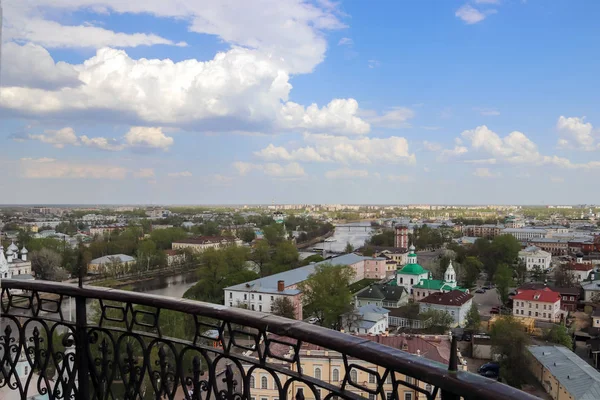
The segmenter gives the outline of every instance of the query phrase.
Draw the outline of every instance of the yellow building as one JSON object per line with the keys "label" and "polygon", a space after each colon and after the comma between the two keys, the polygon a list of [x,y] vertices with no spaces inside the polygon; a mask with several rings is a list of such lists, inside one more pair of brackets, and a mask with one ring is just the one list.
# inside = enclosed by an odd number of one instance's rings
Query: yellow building
{"label": "yellow building", "polygon": [[541,384],[549,395],[555,400],[569,400],[600,399],[600,373],[593,367],[570,350],[562,346],[556,345],[551,346],[529,346],[528,349],[531,355],[530,370]]}
{"label": "yellow building", "polygon": [[[305,376],[314,378],[339,388],[348,372],[351,384],[347,384],[347,390],[372,400],[379,399],[380,396],[368,391],[376,391],[378,384],[378,379],[384,379],[385,369],[374,364],[358,359],[349,359],[348,364],[354,367],[347,371],[341,354],[337,352],[321,348],[311,344],[304,344],[300,351],[300,356],[302,372]],[[447,338],[433,337],[429,340],[417,336],[411,338],[402,336],[388,337],[382,336],[376,337],[370,336],[373,340],[399,344],[401,349],[418,355],[425,354],[427,358],[447,365],[447,360],[441,355],[450,353],[438,347],[446,347]],[[253,370],[250,380],[250,400],[279,400],[279,395],[278,387],[272,374],[265,370],[257,368]],[[316,398],[315,393],[304,383],[294,380],[289,384],[287,398],[294,398],[300,388],[306,400],[312,400]],[[414,389],[400,384],[398,388],[398,400],[424,400],[428,398],[425,394]],[[412,377],[394,373],[395,380],[418,386],[422,390],[431,392],[433,387]],[[387,399],[391,398],[393,390],[393,377],[389,374],[384,381],[383,388]],[[276,374],[283,388],[289,378],[284,374]],[[324,398],[330,393],[326,389],[318,388],[320,400]],[[279,357],[292,359],[293,353],[289,349],[287,353],[278,354]],[[246,372],[250,371],[251,365],[244,365]],[[288,366],[290,364],[271,359],[270,362],[279,362]],[[296,372],[295,363],[290,368]]]}

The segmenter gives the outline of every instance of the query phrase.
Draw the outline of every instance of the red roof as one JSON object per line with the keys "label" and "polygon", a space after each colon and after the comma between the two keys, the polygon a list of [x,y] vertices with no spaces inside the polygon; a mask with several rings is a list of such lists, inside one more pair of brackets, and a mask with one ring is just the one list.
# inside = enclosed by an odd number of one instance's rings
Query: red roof
{"label": "red roof", "polygon": [[513,300],[539,301],[540,302],[554,303],[560,300],[561,296],[558,292],[555,292],[547,287],[539,290],[526,290],[520,291],[517,295],[513,296]]}
{"label": "red roof", "polygon": [[165,253],[170,256],[174,256],[178,254],[179,254],[177,250],[172,250],[168,249],[170,250],[165,250]]}
{"label": "red roof", "polygon": [[593,265],[592,264],[576,263],[572,263],[567,267],[571,270],[584,271],[589,271],[593,269]]}

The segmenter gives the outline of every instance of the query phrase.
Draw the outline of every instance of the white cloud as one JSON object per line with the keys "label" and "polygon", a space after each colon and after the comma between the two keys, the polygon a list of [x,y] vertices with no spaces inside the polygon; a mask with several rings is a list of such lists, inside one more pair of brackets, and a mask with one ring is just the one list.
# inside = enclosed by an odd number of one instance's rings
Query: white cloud
{"label": "white cloud", "polygon": [[268,55],[294,73],[308,73],[323,60],[327,46],[323,32],[346,27],[338,18],[337,4],[325,5],[322,1],[314,4],[300,0],[262,0],[256,1],[234,0],[205,2],[196,0],[178,0],[176,6],[160,0],[38,0],[34,1],[16,1],[5,4],[6,28],[10,28],[5,37],[18,36],[30,41],[38,40],[57,46],[81,46],[81,42],[98,46],[125,46],[155,44],[174,44],[170,40],[150,34],[140,34],[126,35],[91,26],[75,27],[63,26],[41,16],[40,10],[50,10],[49,15],[71,14],[76,11],[94,12],[107,14],[114,13],[145,14],[187,22],[189,31],[202,34],[214,35],[234,47],[243,47],[259,51],[263,54]]}
{"label": "white cloud", "polygon": [[45,157],[41,157],[43,158],[36,158],[38,159],[30,158],[21,158],[20,160],[24,162],[39,163],[51,163],[56,161],[56,159]]}
{"label": "white cloud", "polygon": [[406,122],[415,116],[414,110],[404,107],[392,107],[384,112],[383,114],[378,114],[371,110],[363,110],[359,112],[359,115],[372,125],[388,128],[398,128],[410,126]]}
{"label": "white cloud", "polygon": [[501,112],[494,108],[474,108],[473,110],[479,113],[480,115],[485,116],[499,116]]}
{"label": "white cloud", "polygon": [[266,160],[318,162],[334,162],[344,164],[351,164],[355,163],[368,164],[380,162],[385,163],[395,163],[414,164],[416,160],[415,154],[409,152],[409,146],[407,140],[402,137],[374,138],[361,137],[356,139],[345,137],[339,137],[323,134],[304,134],[304,140],[309,146],[294,150],[288,150],[283,147],[277,147],[272,144],[254,154]]}
{"label": "white cloud", "polygon": [[103,164],[95,164],[73,163],[61,161],[30,162],[26,160],[22,160],[21,167],[22,177],[29,179],[103,179],[120,180],[125,179],[128,171],[122,167]]}
{"label": "white cloud", "polygon": [[13,86],[0,88],[0,106],[17,113],[39,117],[71,117],[75,114],[79,118],[106,119],[108,115],[127,121],[134,125],[164,125],[202,127],[206,130],[235,131],[259,130],[278,133],[282,130],[303,130],[344,134],[367,134],[370,130],[370,125],[357,116],[358,104],[355,99],[335,99],[321,109],[315,104],[305,107],[296,103],[287,101],[291,87],[288,73],[273,59],[255,51],[239,48],[218,54],[210,61],[185,60],[175,63],[170,60],[131,59],[124,50],[103,48],[82,64],[72,66],[81,84],[75,87],[64,87],[56,90]]}
{"label": "white cloud", "polygon": [[493,178],[501,176],[499,173],[495,173],[491,172],[488,168],[476,168],[476,169],[473,173],[473,175],[481,178]]}
{"label": "white cloud", "polygon": [[155,174],[154,169],[150,168],[141,168],[133,173],[134,177],[139,178],[151,178],[155,177]]}
{"label": "white cloud", "polygon": [[66,145],[78,145],[78,139],[73,129],[69,127],[58,130],[45,130],[43,134],[33,135],[29,135],[29,138],[33,140],[38,140],[44,143],[52,144],[55,148],[62,148]]}
{"label": "white cloud", "polygon": [[187,171],[182,171],[180,172],[167,173],[169,177],[176,177],[174,178],[181,177],[192,177],[193,175],[191,172]]}
{"label": "white cloud", "polygon": [[585,123],[584,118],[560,116],[557,122],[557,129],[563,138],[559,139],[558,145],[562,148],[576,148],[582,150],[588,151],[600,148],[600,144],[595,145],[595,139],[593,133],[593,127],[591,123]]}
{"label": "white cloud", "polygon": [[241,176],[245,176],[253,170],[260,171],[266,175],[278,178],[296,178],[305,176],[306,174],[303,168],[296,162],[289,163],[285,165],[281,165],[276,163],[256,164],[244,162],[234,162],[233,166]]}
{"label": "white cloud", "polygon": [[435,142],[423,141],[423,146],[427,151],[436,152],[442,150],[442,145],[439,143]]}
{"label": "white cloud", "polygon": [[371,59],[373,60],[368,60],[368,67],[371,69],[375,68],[380,66],[380,62],[377,60],[375,60]]}
{"label": "white cloud", "polygon": [[42,134],[33,134],[17,135],[13,137],[16,140],[38,140],[42,142],[51,144],[58,148],[62,148],[66,145],[82,146],[109,151],[120,151],[129,148],[134,149],[158,149],[167,150],[174,142],[173,138],[165,135],[160,127],[131,127],[123,138],[123,144],[119,140],[102,137],[89,137],[85,135],[77,136],[72,127],[66,127],[59,130],[47,130]]}
{"label": "white cloud", "polygon": [[414,181],[414,177],[413,177],[409,175],[388,175],[387,177],[389,181],[399,183],[406,183]]}
{"label": "white cloud", "polygon": [[26,87],[46,89],[54,89],[69,86],[76,86],[81,83],[78,79],[78,74],[72,65],[62,62],[55,63],[47,50],[40,46],[29,43],[22,46],[9,42],[7,43],[2,43],[2,54],[5,61],[2,65],[0,81],[5,86],[11,86]]}
{"label": "white cloud", "polygon": [[369,176],[368,171],[355,169],[342,168],[340,169],[328,171],[324,174],[327,179],[341,179],[360,178],[364,178]]}
{"label": "white cloud", "polygon": [[173,138],[165,135],[160,127],[133,127],[125,134],[124,139],[128,146],[135,147],[167,150],[174,142]]}
{"label": "white cloud", "polygon": [[339,40],[338,45],[352,46],[354,42],[353,41],[352,39],[347,37],[344,37]]}
{"label": "white cloud", "polygon": [[456,146],[452,149],[446,149],[442,150],[439,157],[438,156],[438,160],[446,160],[452,158],[458,157],[462,155],[467,153],[468,151],[467,147],[458,145],[454,145]]}
{"label": "white cloud", "polygon": [[459,18],[468,24],[475,24],[482,21],[489,15],[496,13],[496,10],[493,9],[482,12],[468,4],[465,4],[456,11],[455,16]]}
{"label": "white cloud", "polygon": [[486,159],[479,159],[467,160],[463,161],[466,163],[477,164],[496,164],[497,162],[498,161],[494,158],[490,158]]}

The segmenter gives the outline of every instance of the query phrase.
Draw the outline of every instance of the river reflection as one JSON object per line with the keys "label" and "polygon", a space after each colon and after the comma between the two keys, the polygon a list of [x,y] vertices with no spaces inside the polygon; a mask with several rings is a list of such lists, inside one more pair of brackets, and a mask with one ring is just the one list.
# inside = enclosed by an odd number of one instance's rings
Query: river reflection
{"label": "river reflection", "polygon": [[348,242],[355,248],[358,248],[363,246],[366,239],[370,237],[372,230],[370,222],[359,222],[353,223],[336,225],[335,234],[326,242],[322,242],[317,244],[312,248],[322,250],[324,245],[326,251],[339,252],[343,252]]}

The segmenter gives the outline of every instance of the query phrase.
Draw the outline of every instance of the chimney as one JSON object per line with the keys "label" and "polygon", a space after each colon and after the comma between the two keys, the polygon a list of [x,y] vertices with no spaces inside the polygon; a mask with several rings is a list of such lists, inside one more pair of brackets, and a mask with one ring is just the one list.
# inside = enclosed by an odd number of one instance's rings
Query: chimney
{"label": "chimney", "polygon": [[284,291],[285,285],[284,286],[284,282],[283,280],[279,280],[277,283],[277,290],[280,292]]}

